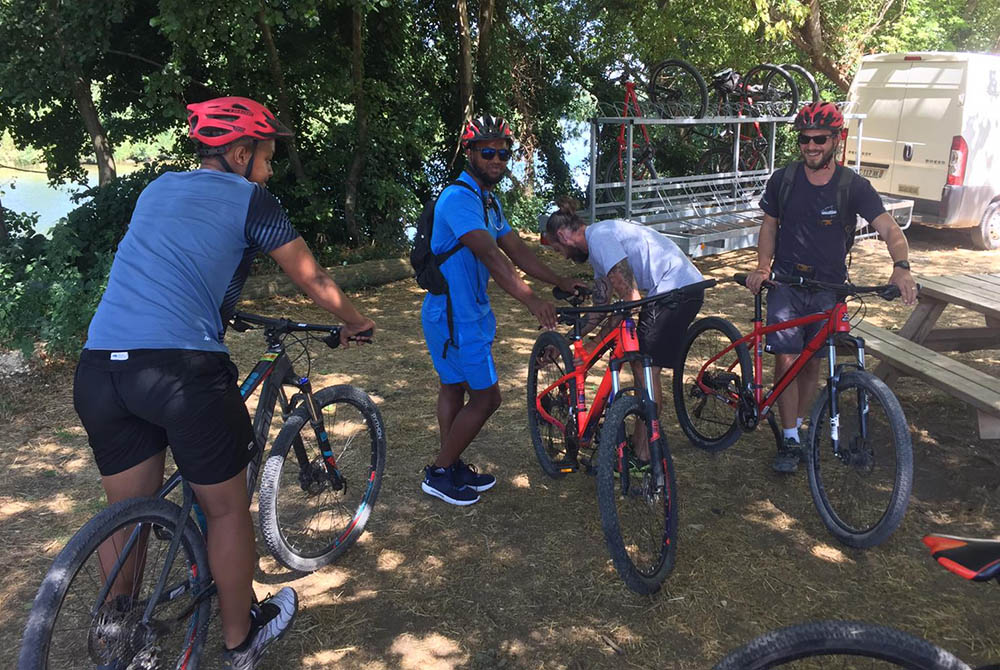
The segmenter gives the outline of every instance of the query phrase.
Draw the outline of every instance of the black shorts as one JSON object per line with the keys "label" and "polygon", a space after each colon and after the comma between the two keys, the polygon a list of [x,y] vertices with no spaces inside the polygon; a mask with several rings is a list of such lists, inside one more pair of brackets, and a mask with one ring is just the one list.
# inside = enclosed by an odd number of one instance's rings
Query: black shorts
{"label": "black shorts", "polygon": [[651,357],[653,366],[673,369],[681,354],[681,350],[687,330],[698,314],[704,302],[704,289],[696,291],[692,291],[673,308],[662,303],[654,302],[646,304],[640,312],[637,331],[640,352]]}
{"label": "black shorts", "polygon": [[[837,298],[833,292],[825,291],[813,291],[781,284],[777,284],[767,291],[767,326],[773,324],[829,310],[835,305]],[[802,352],[805,346],[823,327],[824,321],[818,321],[809,325],[777,331],[766,336],[765,351],[775,354],[797,354]],[[815,355],[826,356],[828,351],[822,347]]]}
{"label": "black shorts", "polygon": [[86,430],[100,473],[106,476],[120,473],[159,453],[169,444],[178,467],[184,478],[196,484],[214,484],[224,482],[241,472],[253,456],[254,438],[248,413],[237,386],[237,371],[226,353],[174,349],[119,352],[83,350],[74,379],[74,405]]}

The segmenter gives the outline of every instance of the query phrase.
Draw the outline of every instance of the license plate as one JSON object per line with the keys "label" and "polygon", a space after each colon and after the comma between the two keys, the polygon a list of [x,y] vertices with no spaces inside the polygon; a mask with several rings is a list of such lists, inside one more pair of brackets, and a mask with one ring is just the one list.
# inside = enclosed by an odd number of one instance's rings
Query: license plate
{"label": "license plate", "polygon": [[864,177],[871,179],[881,179],[885,172],[885,168],[868,167],[862,166],[859,170],[859,174]]}

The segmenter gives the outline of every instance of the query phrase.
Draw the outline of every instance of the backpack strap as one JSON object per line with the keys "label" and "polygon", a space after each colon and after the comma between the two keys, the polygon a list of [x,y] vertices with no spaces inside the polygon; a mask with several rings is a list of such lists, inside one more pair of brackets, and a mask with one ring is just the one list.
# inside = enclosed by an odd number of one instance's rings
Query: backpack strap
{"label": "backpack strap", "polygon": [[857,225],[857,216],[853,211],[849,211],[850,197],[850,192],[855,175],[854,170],[846,166],[837,165],[838,180],[837,185],[836,201],[838,213],[841,217],[845,232],[847,233],[847,245],[849,249],[853,243]]}
{"label": "backpack strap", "polygon": [[793,184],[798,173],[798,169],[802,161],[793,161],[786,166],[784,170],[782,180],[779,186],[778,199],[778,220],[780,225],[787,203],[790,198]]}

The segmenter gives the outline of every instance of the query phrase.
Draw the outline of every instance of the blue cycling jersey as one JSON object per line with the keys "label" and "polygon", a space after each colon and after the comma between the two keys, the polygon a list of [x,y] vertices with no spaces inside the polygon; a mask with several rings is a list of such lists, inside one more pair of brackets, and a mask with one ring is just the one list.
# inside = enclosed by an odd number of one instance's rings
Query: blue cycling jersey
{"label": "blue cycling jersey", "polygon": [[202,169],[193,171],[165,173],[149,184],[139,196],[128,230],[114,258],[107,287],[91,323],[85,348],[96,350],[177,349],[228,351],[222,342],[225,322],[234,311],[254,257],[259,253],[267,253],[299,237],[277,199],[263,187],[234,174]]}
{"label": "blue cycling jersey", "polygon": [[[458,179],[473,187],[475,192],[457,185],[444,190],[436,202],[430,249],[437,254],[444,253],[454,247],[462,235],[475,230],[487,230],[496,240],[512,231],[499,204],[492,194],[482,190],[471,175],[464,171]],[[463,247],[443,263],[441,270],[448,283],[452,304],[453,318],[455,323],[478,321],[491,312],[487,289],[490,274],[485,265],[467,247]],[[421,313],[427,320],[445,319],[447,295],[426,294]],[[484,216],[484,197],[487,201],[488,221]]]}

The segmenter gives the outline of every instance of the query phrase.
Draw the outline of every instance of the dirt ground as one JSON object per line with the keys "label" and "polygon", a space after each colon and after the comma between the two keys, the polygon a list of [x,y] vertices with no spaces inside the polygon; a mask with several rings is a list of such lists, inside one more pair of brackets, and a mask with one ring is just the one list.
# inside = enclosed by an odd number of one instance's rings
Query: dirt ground
{"label": "dirt ground", "polygon": [[[680,531],[677,565],[660,594],[643,598],[624,589],[603,546],[592,477],[579,473],[559,481],[549,480],[537,466],[526,429],[524,390],[528,353],[538,332],[529,313],[502,292],[492,291],[500,326],[495,349],[505,402],[466,454],[468,461],[499,476],[499,484],[471,508],[456,509],[420,492],[421,469],[437,450],[435,407],[437,380],[420,336],[418,287],[408,279],[354,295],[379,326],[376,345],[335,351],[314,349],[313,386],[349,380],[375,396],[387,425],[389,454],[383,487],[364,537],[339,563],[306,577],[287,573],[261,550],[258,592],[294,585],[303,600],[295,629],[269,653],[262,667],[424,670],[644,668],[708,668],[730,649],[768,629],[816,618],[851,618],[891,625],[932,640],[974,664],[1000,658],[994,587],[966,582],[936,566],[918,540],[929,531],[1000,537],[1000,441],[980,441],[971,408],[914,380],[896,386],[914,438],[915,480],[909,510],[901,527],[885,545],[864,552],[841,547],[827,533],[813,508],[804,473],[780,478],[768,469],[774,442],[765,426],[717,457],[695,450],[680,434],[670,401],[663,415],[678,475]],[[32,598],[49,563],[71,534],[104,504],[97,472],[71,403],[72,368],[69,364],[14,381],[0,381],[0,574],[0,667],[12,667]],[[911,261],[918,275],[1000,271],[1000,252],[973,251],[964,232],[910,229]],[[744,288],[726,282],[709,291],[703,314],[721,314],[745,330],[753,304]],[[866,240],[855,247],[852,275],[858,283],[883,281],[891,269],[883,244]],[[321,322],[329,320],[304,299],[272,299],[243,305],[249,311]],[[755,252],[748,250],[697,260],[704,274],[720,279],[754,266]],[[881,326],[898,329],[910,310],[900,303],[871,299],[866,317]],[[230,342],[236,363],[245,373],[263,348],[259,333],[233,334]],[[1000,351],[965,354],[961,359],[1000,376]],[[980,325],[983,317],[950,307],[941,319],[944,325]],[[545,251],[545,257],[568,272],[586,276],[584,266],[568,266]],[[206,649],[213,668],[217,649]]]}

